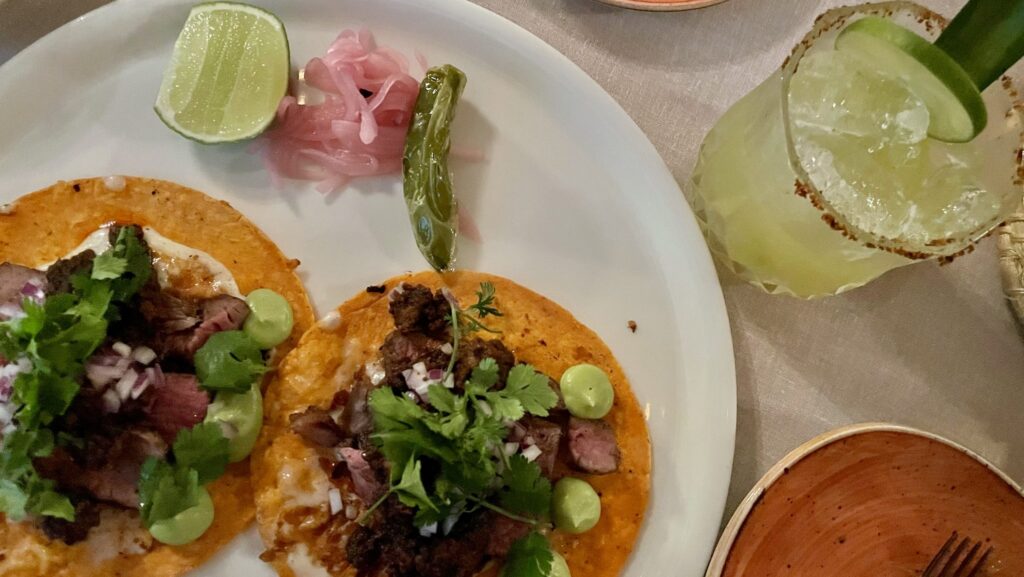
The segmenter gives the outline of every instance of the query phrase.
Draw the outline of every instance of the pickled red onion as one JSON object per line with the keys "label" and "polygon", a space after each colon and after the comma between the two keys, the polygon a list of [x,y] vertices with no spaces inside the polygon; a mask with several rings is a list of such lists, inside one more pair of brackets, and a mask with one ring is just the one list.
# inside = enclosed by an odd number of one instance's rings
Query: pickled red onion
{"label": "pickled red onion", "polygon": [[344,185],[352,178],[400,172],[406,133],[418,92],[419,82],[409,74],[408,60],[395,50],[377,46],[371,32],[344,30],[331,45],[324,56],[312,59],[306,64],[304,77],[307,84],[323,92],[324,102],[317,104],[300,105],[294,97],[286,96],[279,105],[275,126],[262,136],[256,146],[273,177],[318,181],[317,189],[326,194]]}

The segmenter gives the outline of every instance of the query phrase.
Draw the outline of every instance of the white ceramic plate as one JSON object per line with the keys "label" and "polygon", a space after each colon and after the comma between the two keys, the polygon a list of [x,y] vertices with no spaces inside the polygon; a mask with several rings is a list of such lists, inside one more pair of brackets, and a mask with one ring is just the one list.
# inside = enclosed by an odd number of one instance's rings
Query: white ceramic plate
{"label": "white ceramic plate", "polygon": [[[735,380],[729,328],[718,281],[705,245],[678,187],[651,144],[619,106],[600,87],[563,56],[526,31],[470,3],[451,0],[261,0],[287,24],[295,64],[321,53],[342,28],[367,25],[381,42],[412,54],[416,48],[432,63],[453,62],[467,73],[469,82],[453,133],[457,145],[484,151],[486,162],[454,162],[458,195],[483,232],[483,244],[461,241],[460,266],[506,275],[564,305],[606,340],[624,367],[648,413],[654,451],[654,492],[644,531],[625,575],[693,577],[703,574],[720,522],[731,472],[735,416]],[[62,179],[113,174],[143,175],[176,181],[228,200],[276,240],[285,253],[302,260],[301,272],[316,306],[322,313],[370,284],[401,272],[426,268],[412,240],[397,177],[367,180],[326,199],[305,183],[275,191],[257,160],[241,145],[209,147],[189,142],[166,129],[151,110],[166,60],[191,3],[172,0],[119,0],[50,34],[0,68],[0,203]],[[199,571],[199,575],[269,576],[273,573],[256,558],[263,549],[252,530]],[[626,328],[631,319],[639,325],[635,335]]]}

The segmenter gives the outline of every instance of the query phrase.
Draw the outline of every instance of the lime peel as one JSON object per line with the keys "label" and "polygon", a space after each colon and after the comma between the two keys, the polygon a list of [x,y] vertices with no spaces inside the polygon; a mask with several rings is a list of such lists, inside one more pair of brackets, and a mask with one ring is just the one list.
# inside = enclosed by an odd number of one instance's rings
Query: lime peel
{"label": "lime peel", "polygon": [[172,56],[164,74],[154,110],[167,126],[185,137],[204,143],[234,142],[251,138],[263,132],[273,121],[279,104],[288,89],[290,59],[287,35],[283,23],[272,13],[250,5],[232,2],[212,2],[193,6],[175,44]]}
{"label": "lime peel", "polygon": [[925,104],[930,114],[929,136],[945,142],[969,142],[983,130],[987,122],[987,111],[980,92],[965,70],[944,51],[910,30],[883,18],[866,17],[849,25],[836,39],[836,49],[869,58],[878,69],[901,78]]}

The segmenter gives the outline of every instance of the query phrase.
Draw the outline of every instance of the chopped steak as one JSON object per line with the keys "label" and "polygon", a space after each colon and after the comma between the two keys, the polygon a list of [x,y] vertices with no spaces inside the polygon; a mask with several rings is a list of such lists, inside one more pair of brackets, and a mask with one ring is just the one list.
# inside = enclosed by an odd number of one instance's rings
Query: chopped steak
{"label": "chopped steak", "polygon": [[392,292],[389,306],[389,310],[395,322],[396,330],[401,333],[421,333],[446,342],[449,338],[449,322],[446,317],[451,314],[451,306],[441,292],[432,293],[429,288],[419,285],[407,286],[403,285],[401,292],[397,289]]}
{"label": "chopped steak", "polygon": [[48,287],[46,293],[51,294],[66,293],[72,291],[71,279],[75,274],[87,272],[91,270],[92,263],[96,256],[93,250],[87,250],[68,258],[59,260],[51,265],[46,272],[46,276]]}
{"label": "chopped steak", "polygon": [[290,428],[308,443],[316,447],[325,448],[332,448],[338,445],[344,438],[343,431],[327,411],[315,406],[311,406],[304,411],[289,416]]}
{"label": "chopped steak", "polygon": [[223,331],[240,329],[249,313],[248,305],[242,299],[229,295],[219,295],[200,303],[201,319],[200,323],[192,328],[167,335],[162,339],[159,347],[162,353],[169,356],[182,358],[191,360],[198,349],[202,347],[213,334]]}
{"label": "chopped steak", "polygon": [[142,464],[148,457],[164,457],[169,445],[155,432],[140,429],[123,431],[111,439],[86,439],[86,446],[82,451],[82,460],[76,461],[67,450],[56,448],[51,456],[34,461],[41,475],[56,481],[60,488],[84,492],[99,500],[113,502],[128,508],[139,508],[137,485]]}
{"label": "chopped steak", "polygon": [[485,358],[492,358],[497,362],[499,369],[500,384],[504,382],[510,370],[516,363],[515,355],[498,339],[485,340],[476,337],[460,342],[457,361],[454,370],[455,386],[461,388],[470,375],[473,369]]}
{"label": "chopped steak", "polygon": [[20,305],[24,297],[22,290],[29,282],[43,289],[46,285],[46,277],[43,272],[23,266],[10,263],[2,263],[0,267],[0,305],[9,304]]}
{"label": "chopped steak", "polygon": [[363,451],[359,449],[348,447],[341,447],[338,454],[344,459],[353,482],[356,494],[367,506],[372,505],[384,492],[386,488],[373,466],[367,459]]}
{"label": "chopped steak", "polygon": [[163,384],[150,386],[140,399],[144,399],[147,422],[170,443],[181,429],[192,427],[204,420],[210,400],[208,393],[200,388],[196,375],[169,373],[164,376]]}
{"label": "chopped steak", "polygon": [[447,341],[438,340],[420,333],[414,333],[404,334],[396,331],[389,334],[381,348],[383,365],[386,375],[386,381],[389,386],[400,388],[405,388],[405,383],[402,372],[411,368],[415,363],[423,362],[428,369],[446,367],[451,357],[440,349]]}
{"label": "chopped steak", "polygon": [[429,539],[421,548],[416,557],[416,571],[407,577],[469,577],[477,573],[485,560],[491,537],[491,528],[488,522],[490,516],[480,515],[463,522],[463,527],[456,526],[456,530],[449,537]]}
{"label": "chopped steak", "polygon": [[489,539],[486,548],[487,555],[502,557],[507,555],[511,547],[515,542],[524,537],[531,531],[531,527],[525,523],[511,519],[502,515],[490,514],[492,520],[488,529]]}
{"label": "chopped steak", "polygon": [[139,308],[146,321],[157,331],[163,333],[173,333],[189,329],[197,325],[200,321],[200,314],[197,303],[192,299],[181,297],[170,291],[161,289],[155,281],[150,281],[140,292],[140,304]]}
{"label": "chopped steak", "polygon": [[74,501],[75,511],[74,521],[68,521],[60,518],[43,516],[39,521],[40,528],[47,537],[52,540],[59,540],[69,545],[73,545],[86,539],[90,530],[99,524],[101,505],[89,499],[78,499]]}
{"label": "chopped steak", "polygon": [[367,376],[364,370],[358,370],[352,389],[338,394],[335,398],[334,403],[343,407],[338,422],[345,434],[350,437],[355,437],[370,431],[373,425],[373,417],[368,405],[368,397],[370,392],[374,387]]}
{"label": "chopped steak", "polygon": [[552,476],[562,435],[562,428],[555,423],[536,417],[528,416],[515,424],[509,437],[510,441],[517,442],[524,448],[531,445],[535,445],[541,450],[541,454],[535,461],[540,467],[543,474],[548,477]]}
{"label": "chopped steak", "polygon": [[568,431],[568,443],[573,465],[583,471],[595,474],[602,474],[614,472],[618,469],[620,454],[614,431],[604,420],[593,420],[570,417]]}

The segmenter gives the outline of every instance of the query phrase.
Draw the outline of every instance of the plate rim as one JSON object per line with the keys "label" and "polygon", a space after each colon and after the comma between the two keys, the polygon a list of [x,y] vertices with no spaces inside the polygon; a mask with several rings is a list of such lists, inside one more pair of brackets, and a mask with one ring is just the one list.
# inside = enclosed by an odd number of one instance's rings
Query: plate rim
{"label": "plate rim", "polygon": [[[702,310],[706,310],[710,335],[701,335],[685,330],[681,311],[671,313],[679,328],[675,335],[681,338],[698,337],[712,343],[708,348],[719,351],[722,357],[718,363],[707,362],[701,390],[719,389],[715,394],[722,396],[721,406],[711,405],[716,428],[712,431],[721,441],[719,455],[715,460],[701,465],[714,465],[714,470],[708,470],[708,478],[721,477],[721,483],[708,485],[702,493],[695,493],[696,499],[711,504],[706,513],[694,518],[695,533],[701,538],[702,560],[706,562],[711,558],[721,527],[732,479],[735,456],[737,401],[737,383],[735,365],[735,352],[722,284],[703,236],[697,233],[700,242],[687,250],[707,276],[711,288],[703,290],[700,301]],[[684,197],[679,183],[672,174],[660,153],[628,112],[603,87],[572,60],[532,32],[509,19],[469,0],[384,0],[427,7],[455,16],[465,16],[464,26],[475,20],[503,31],[518,45],[531,52],[544,54],[551,65],[573,77],[571,84],[584,88],[587,95],[599,99],[596,105],[603,109],[617,111],[609,124],[620,131],[622,148],[645,160],[642,166],[652,171],[649,177],[655,180],[660,191],[674,191],[675,200],[668,198],[661,199],[688,221],[679,234],[685,234],[698,230],[695,216]],[[115,18],[120,11],[128,12],[144,7],[194,4],[196,0],[116,0],[92,10],[47,33],[0,65],[0,80],[12,70],[17,71],[41,56],[50,44],[59,41],[62,35],[86,25],[102,26],[102,18]],[[663,240],[653,245],[662,245],[656,253],[656,264],[661,271],[667,271],[665,255],[669,248]],[[651,515],[650,505],[637,544],[643,541]],[[696,0],[713,4],[726,0]],[[658,494],[652,490],[652,506]],[[657,470],[659,462],[652,462],[653,470]],[[688,503],[695,498],[683,495]],[[261,0],[249,0],[258,5]]]}
{"label": "plate rim", "polygon": [[726,0],[681,0],[666,2],[653,2],[649,0],[596,0],[599,2],[609,5],[633,10],[655,12],[667,12],[695,10],[709,7],[728,1]]}

